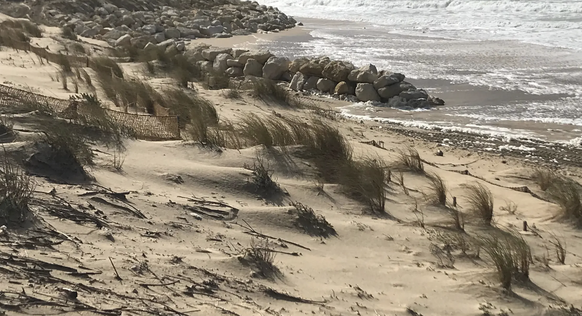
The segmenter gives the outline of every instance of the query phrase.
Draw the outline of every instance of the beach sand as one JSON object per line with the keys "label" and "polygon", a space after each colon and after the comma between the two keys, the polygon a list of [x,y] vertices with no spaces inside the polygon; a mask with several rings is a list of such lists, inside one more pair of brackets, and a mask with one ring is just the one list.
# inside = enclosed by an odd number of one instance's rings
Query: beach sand
{"label": "beach sand", "polygon": [[[355,156],[380,158],[391,164],[397,160],[398,150],[413,146],[424,160],[425,172],[438,174],[447,183],[449,204],[455,196],[459,210],[466,214],[465,234],[454,230],[448,211],[430,203],[430,180],[425,174],[394,171],[386,203],[387,216],[368,215],[366,206],[350,198],[334,183],[318,184],[313,165],[292,148],[287,152],[257,148],[215,151],[187,141],[128,141],[122,172],[113,169],[114,150],[96,146],[96,165],[89,170],[96,180],[94,185],[63,185],[37,177],[36,195],[42,203],[34,207],[37,216],[69,240],[47,247],[20,247],[18,242],[27,232],[10,230],[7,241],[0,243],[0,257],[4,264],[0,276],[0,291],[7,294],[0,301],[18,303],[7,315],[28,313],[54,314],[63,309],[74,315],[96,315],[95,310],[110,310],[120,315],[145,315],[154,309],[172,315],[495,315],[505,310],[511,315],[557,315],[544,312],[551,306],[582,305],[580,294],[580,232],[568,222],[555,219],[559,207],[529,193],[507,188],[525,186],[540,196],[546,196],[530,178],[534,165],[519,157],[510,157],[427,141],[412,132],[408,137],[375,122],[315,116],[340,130],[353,147]],[[451,235],[467,240],[498,230],[515,230],[532,248],[530,281],[514,283],[511,294],[501,290],[495,268],[484,252],[472,247],[464,255],[458,247],[439,253]],[[59,70],[56,65],[39,65],[34,56],[5,49],[0,53],[0,71],[3,83],[63,99],[72,94],[50,77]],[[308,109],[294,109],[265,103],[242,91],[242,99],[226,99],[223,92],[195,88],[216,107],[221,118],[235,121],[247,113],[298,118],[306,121],[316,115]],[[273,264],[280,270],[270,279],[256,278],[240,259],[257,236],[270,236],[270,244],[277,252]],[[311,236],[296,228],[289,204],[296,201],[310,207],[332,224],[338,236],[327,238]],[[493,226],[484,226],[470,214],[464,184],[480,183],[492,192],[494,200]],[[252,165],[258,154],[264,155],[283,194],[263,197],[250,183],[253,176],[246,166]],[[40,206],[64,202],[82,213],[98,214],[108,227],[96,227],[95,223],[76,223]],[[224,47],[249,45],[263,39],[275,39],[284,36],[307,36],[302,28],[274,34],[196,41]],[[37,260],[27,273],[37,269],[47,270],[44,282],[17,271],[17,260]],[[317,108],[332,110],[348,104],[339,101],[305,96],[301,100]],[[556,261],[553,233],[568,246],[565,265]],[[15,129],[28,130],[36,117],[32,114],[15,118]],[[18,292],[57,304],[53,307],[24,300]],[[580,168],[568,167],[562,170],[579,181]],[[147,80],[134,64],[123,66]],[[78,293],[74,300],[67,299],[65,287]],[[123,192],[128,201],[111,196],[110,192]],[[16,152],[23,143],[5,144]],[[370,141],[383,142],[383,148],[368,145]],[[145,219],[134,216],[135,208],[145,215]],[[531,227],[526,233],[522,230],[524,220]],[[443,156],[435,156],[436,150],[443,150]],[[21,137],[32,134],[21,130]]]}

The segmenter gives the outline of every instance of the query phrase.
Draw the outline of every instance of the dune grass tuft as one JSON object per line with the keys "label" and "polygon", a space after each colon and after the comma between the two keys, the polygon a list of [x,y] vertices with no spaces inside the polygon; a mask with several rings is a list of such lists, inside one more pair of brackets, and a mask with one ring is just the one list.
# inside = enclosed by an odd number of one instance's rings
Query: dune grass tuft
{"label": "dune grass tuft", "polygon": [[503,288],[508,290],[511,288],[512,280],[515,279],[522,281],[529,279],[529,268],[532,261],[531,249],[525,240],[521,236],[514,234],[503,233],[501,234],[481,235],[478,239],[482,249],[487,254],[489,258],[494,264],[498,273],[498,276]]}
{"label": "dune grass tuft", "polygon": [[42,37],[43,31],[38,25],[30,21],[26,20],[6,20],[0,23],[0,28],[3,29],[9,28],[14,29],[21,30],[30,36],[39,38]]}
{"label": "dune grass tuft", "polygon": [[382,159],[378,158],[366,158],[358,160],[350,160],[342,164],[344,166],[339,169],[338,175],[339,183],[344,191],[356,199],[361,201],[367,204],[373,213],[385,213],[386,189],[388,181],[387,176],[390,171]]}
{"label": "dune grass tuft", "polygon": [[337,232],[330,223],[326,220],[324,216],[316,214],[312,208],[302,204],[298,202],[292,202],[290,205],[294,207],[293,211],[296,216],[295,222],[295,226],[301,229],[306,233],[312,236],[327,238],[331,236],[337,236]]}
{"label": "dune grass tuft", "polygon": [[478,182],[473,184],[465,184],[466,196],[469,211],[482,220],[483,223],[490,225],[493,219],[494,205],[493,196],[491,192],[488,188]]}
{"label": "dune grass tuft", "polygon": [[438,205],[442,206],[446,206],[447,202],[447,187],[443,179],[437,173],[432,173],[428,175],[430,183],[430,188],[432,192],[431,197],[432,202]]}
{"label": "dune grass tuft", "polygon": [[400,169],[407,170],[418,173],[424,173],[424,166],[421,158],[417,150],[409,146],[406,150],[400,149],[396,150],[398,155],[395,163],[395,167]]}
{"label": "dune grass tuft", "polygon": [[571,179],[567,178],[556,178],[548,188],[547,191],[550,197],[560,208],[562,217],[573,221],[577,226],[582,226],[582,193],[579,184]]}
{"label": "dune grass tuft", "polygon": [[555,181],[560,179],[559,175],[553,171],[548,169],[537,169],[532,173],[531,177],[538,185],[542,191],[547,191],[550,187]]}
{"label": "dune grass tuft", "polygon": [[31,218],[33,214],[29,208],[29,204],[35,189],[35,182],[24,170],[14,163],[10,162],[4,150],[4,156],[0,164],[0,225],[15,224],[21,223]]}
{"label": "dune grass tuft", "polygon": [[250,246],[244,250],[244,255],[242,259],[253,267],[255,271],[254,275],[261,277],[270,279],[280,273],[278,268],[273,264],[276,257],[276,253],[272,247],[268,239],[252,239],[251,241]]}

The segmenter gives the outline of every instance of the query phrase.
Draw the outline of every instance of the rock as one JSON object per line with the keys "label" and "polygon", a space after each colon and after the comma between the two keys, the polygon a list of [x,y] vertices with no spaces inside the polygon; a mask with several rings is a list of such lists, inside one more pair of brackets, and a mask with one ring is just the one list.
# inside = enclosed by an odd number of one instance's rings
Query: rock
{"label": "rock", "polygon": [[181,31],[176,28],[169,28],[164,31],[164,33],[166,38],[172,39],[179,38],[181,34],[180,32]]}
{"label": "rock", "polygon": [[299,69],[299,71],[308,76],[315,76],[320,77],[322,76],[322,72],[324,68],[324,65],[317,63],[313,61],[309,61],[311,62],[302,65]]}
{"label": "rock", "polygon": [[229,67],[225,72],[228,76],[233,77],[239,77],[244,75],[244,73],[243,68],[239,67]]}
{"label": "rock", "polygon": [[403,107],[407,106],[407,100],[399,96],[396,96],[389,99],[387,105],[390,107],[394,107],[396,108]]}
{"label": "rock", "polygon": [[184,51],[185,49],[185,43],[183,41],[179,41],[178,43],[177,41],[175,46],[178,51]]}
{"label": "rock", "polygon": [[131,27],[135,22],[135,21],[130,15],[126,15],[122,17],[121,22],[122,23],[127,26]]}
{"label": "rock", "polygon": [[231,59],[227,60],[227,65],[230,67],[238,67],[242,69],[243,67],[244,69],[244,65],[238,62],[238,61],[234,59]]}
{"label": "rock", "polygon": [[336,87],[336,83],[333,81],[329,79],[325,78],[320,78],[322,79],[319,79],[316,86],[317,86],[317,89],[325,93],[329,92],[333,92],[334,88]]}
{"label": "rock", "polygon": [[262,77],[263,73],[262,74],[263,65],[253,58],[251,58],[246,60],[245,66],[243,70],[243,74],[246,76],[251,76]]}
{"label": "rock", "polygon": [[322,71],[322,75],[326,78],[336,82],[345,81],[347,80],[349,75],[355,68],[351,63],[340,61],[332,61],[326,65]]}
{"label": "rock", "polygon": [[232,49],[224,48],[218,48],[212,47],[214,48],[210,48],[202,50],[202,55],[206,60],[210,61],[214,61],[217,55],[222,54],[230,54],[231,50]]}
{"label": "rock", "polygon": [[165,34],[162,32],[154,34],[154,39],[155,39],[157,43],[161,43],[165,41],[166,39]]}
{"label": "rock", "polygon": [[213,69],[213,63],[209,61],[200,61],[199,63],[199,67],[203,73],[211,73]]}
{"label": "rock", "polygon": [[281,77],[280,80],[287,81],[285,82],[290,82],[292,80],[293,76],[291,72],[289,71],[285,71]]}
{"label": "rock", "polygon": [[115,30],[109,30],[103,37],[103,39],[108,40],[106,39],[113,40],[115,40],[114,41],[125,35],[127,35],[127,33],[121,31]]}
{"label": "rock", "polygon": [[232,59],[232,55],[225,53],[220,53],[222,54],[218,54],[214,60],[213,67],[214,71],[218,72],[219,73],[224,73],[228,67],[227,62],[228,59]]}
{"label": "rock", "polygon": [[445,105],[445,101],[444,100],[437,97],[433,97],[431,96],[428,101],[429,101],[431,105],[440,106]]}
{"label": "rock", "polygon": [[340,95],[349,94],[350,90],[347,82],[343,81],[341,81],[335,86],[334,93],[338,95]]}
{"label": "rock", "polygon": [[289,72],[290,70],[293,74],[294,73],[298,72],[302,65],[309,63],[311,61],[307,58],[305,57],[301,57],[292,61],[290,65],[289,66]]}
{"label": "rock", "polygon": [[355,82],[362,83],[374,83],[374,81],[378,79],[377,74],[377,70],[375,66],[371,64],[369,64],[358,69],[351,71],[349,75],[348,76],[348,80]]}
{"label": "rock", "polygon": [[400,96],[407,100],[422,99],[423,99],[427,100],[429,96],[427,92],[426,91],[421,89],[416,89],[418,90],[411,90],[403,91],[398,95]]}
{"label": "rock", "polygon": [[317,82],[319,81],[320,77],[314,76],[308,78],[303,86],[303,90],[313,90],[317,88]]}
{"label": "rock", "polygon": [[370,101],[379,101],[381,100],[380,96],[374,87],[373,84],[369,83],[358,83],[356,87],[355,93],[357,98],[361,101],[365,102]]}
{"label": "rock", "polygon": [[215,26],[201,27],[200,29],[200,33],[207,36],[211,36],[211,37],[221,33],[224,31],[224,27],[221,25],[217,25],[219,26]]}
{"label": "rock", "polygon": [[87,37],[89,37],[90,38],[95,36],[100,33],[99,32],[100,30],[98,28],[94,27],[95,28],[87,29],[80,34],[80,36]]}
{"label": "rock", "polygon": [[406,91],[410,89],[414,89],[413,85],[407,82],[403,81],[396,84],[395,84],[378,89],[378,94],[384,99],[389,99],[393,97],[398,96],[401,92]]}
{"label": "rock", "polygon": [[163,47],[165,48],[169,46],[174,44],[175,40],[171,39],[170,39],[163,41],[157,44],[158,47]]}
{"label": "rock", "polygon": [[398,83],[402,81],[399,76],[396,76],[399,74],[391,74],[389,75],[384,75],[380,77],[376,80],[374,82],[374,86],[377,90],[378,89],[391,85]]}
{"label": "rock", "polygon": [[409,107],[416,108],[428,108],[430,107],[430,103],[428,100],[424,99],[411,99],[413,100],[407,100],[409,101],[405,104]]}
{"label": "rock", "polygon": [[290,88],[295,91],[300,91],[302,90],[307,78],[300,72],[296,72],[292,79],[291,80],[290,84]]}
{"label": "rock", "polygon": [[196,29],[192,29],[181,27],[176,28],[179,30],[181,35],[180,36],[184,38],[188,38],[193,39],[197,38],[202,37],[202,35],[200,31]]}
{"label": "rock", "polygon": [[144,50],[147,51],[152,50],[158,47],[156,46],[158,45],[151,43],[153,42],[149,42],[144,46]]}
{"label": "rock", "polygon": [[250,52],[247,50],[243,49],[233,48],[232,51],[232,56],[235,58],[239,58],[243,53]]}
{"label": "rock", "polygon": [[266,62],[272,55],[269,51],[263,50],[259,51],[249,52],[246,52],[241,54],[238,59],[238,62],[245,64],[246,64],[247,60],[252,58],[253,59],[262,65],[264,65]]}
{"label": "rock", "polygon": [[283,73],[287,71],[290,63],[289,59],[285,57],[277,57],[273,56],[267,60],[262,69],[263,73],[263,77],[267,79],[278,80],[283,74]]}
{"label": "rock", "polygon": [[115,13],[118,9],[118,7],[112,4],[104,4],[103,7],[109,14],[111,14]]}
{"label": "rock", "polygon": [[157,29],[155,25],[145,25],[141,27],[142,32],[149,34],[155,34],[157,31]]}
{"label": "rock", "polygon": [[131,44],[131,39],[132,39],[131,35],[127,34],[125,34],[117,39],[114,46],[117,47],[129,47]]}

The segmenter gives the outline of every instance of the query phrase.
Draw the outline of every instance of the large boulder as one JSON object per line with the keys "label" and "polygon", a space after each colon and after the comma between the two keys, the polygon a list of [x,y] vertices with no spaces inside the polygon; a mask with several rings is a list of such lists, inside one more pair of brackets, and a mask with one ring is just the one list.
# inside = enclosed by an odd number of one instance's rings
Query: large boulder
{"label": "large boulder", "polygon": [[209,61],[200,61],[199,63],[198,61],[199,69],[200,69],[202,73],[211,73],[213,69],[213,63]]}
{"label": "large boulder", "polygon": [[264,65],[267,61],[272,55],[269,51],[263,50],[259,51],[249,52],[246,52],[241,54],[238,58],[238,62],[242,64],[246,64],[248,60],[252,58],[253,59],[262,65]]}
{"label": "large boulder", "polygon": [[406,91],[411,89],[415,89],[415,87],[411,84],[407,82],[403,81],[396,84],[395,84],[378,89],[378,94],[384,99],[389,99],[396,96],[400,95],[401,92]]}
{"label": "large boulder", "polygon": [[246,76],[251,76],[262,77],[263,73],[263,65],[256,60],[252,58],[246,60],[245,66],[243,70],[243,74]]}
{"label": "large boulder", "polygon": [[298,72],[303,65],[308,63],[311,61],[306,57],[301,57],[292,61],[289,66],[289,71],[293,73],[294,73]]}
{"label": "large boulder", "polygon": [[127,34],[125,34],[117,39],[115,42],[115,47],[129,47],[131,44],[131,39],[132,39],[131,35]]}
{"label": "large boulder", "polygon": [[224,73],[228,67],[227,60],[229,59],[233,59],[231,55],[224,53],[220,53],[222,54],[218,54],[214,60],[213,67],[214,71],[218,72],[219,73]]}
{"label": "large boulder", "polygon": [[245,65],[240,63],[235,59],[230,59],[228,60],[227,61],[227,65],[230,67],[238,67],[242,69]]}
{"label": "large boulder", "polygon": [[171,39],[180,38],[181,33],[179,32],[181,31],[176,28],[169,28],[164,31],[165,37]]}
{"label": "large boulder", "polygon": [[200,33],[207,36],[211,37],[221,33],[224,31],[224,27],[221,25],[217,25],[219,26],[215,26],[201,27],[200,29]]}
{"label": "large boulder", "polygon": [[400,108],[398,107],[403,107],[407,106],[407,100],[399,96],[395,96],[395,97],[390,98],[387,103],[388,106],[391,107]]}
{"label": "large boulder", "polygon": [[225,71],[226,75],[227,75],[231,77],[239,77],[244,75],[243,68],[239,67],[230,67]]}
{"label": "large boulder", "polygon": [[238,58],[239,57],[244,53],[249,52],[249,50],[241,49],[237,48],[233,48],[232,51],[232,55],[234,58]]}
{"label": "large boulder", "polygon": [[347,81],[348,77],[352,70],[353,71],[355,67],[351,63],[340,61],[332,61],[326,65],[323,70],[322,75],[326,78],[336,82]]}
{"label": "large boulder", "polygon": [[348,80],[355,82],[362,83],[373,83],[378,79],[378,75],[377,70],[375,66],[371,64],[369,64],[358,69],[352,70],[348,76]]}
{"label": "large boulder", "polygon": [[423,99],[428,100],[429,96],[427,92],[425,90],[421,89],[415,89],[417,90],[410,89],[412,90],[407,90],[400,93],[399,96],[402,97],[407,100]]}
{"label": "large boulder", "polygon": [[226,54],[230,54],[231,50],[232,49],[224,48],[208,48],[203,50],[202,51],[202,56],[207,60],[213,62],[215,59],[217,55],[225,53]]}
{"label": "large boulder", "polygon": [[299,91],[303,90],[303,87],[307,79],[301,72],[296,72],[292,79],[291,80],[290,84],[290,88],[295,91]]}
{"label": "large boulder", "polygon": [[278,57],[272,56],[274,57],[269,58],[263,67],[262,72],[263,70],[263,77],[267,79],[278,80],[288,69],[290,62],[288,58],[284,57]]}
{"label": "large boulder", "polygon": [[349,94],[349,87],[347,82],[343,81],[341,81],[335,86],[334,91],[335,94],[340,95]]}
{"label": "large boulder", "polygon": [[336,86],[336,83],[333,81],[329,79],[325,78],[322,78],[318,80],[317,85],[317,89],[325,93],[332,92]]}
{"label": "large boulder", "polygon": [[322,64],[318,63],[314,61],[311,61],[307,63],[302,65],[299,69],[299,71],[308,76],[314,76],[321,77],[322,75],[323,70],[325,66]]}
{"label": "large boulder", "polygon": [[357,98],[361,101],[365,102],[370,101],[380,101],[381,99],[380,95],[378,93],[374,87],[373,84],[369,83],[358,83],[356,87],[355,93]]}
{"label": "large boulder", "polygon": [[313,90],[317,88],[317,83],[320,79],[320,77],[314,76],[312,76],[307,79],[303,86],[303,90]]}
{"label": "large boulder", "polygon": [[383,75],[378,78],[378,79],[374,81],[374,86],[377,90],[378,89],[398,83],[403,81],[404,79],[404,75],[396,73],[393,74]]}

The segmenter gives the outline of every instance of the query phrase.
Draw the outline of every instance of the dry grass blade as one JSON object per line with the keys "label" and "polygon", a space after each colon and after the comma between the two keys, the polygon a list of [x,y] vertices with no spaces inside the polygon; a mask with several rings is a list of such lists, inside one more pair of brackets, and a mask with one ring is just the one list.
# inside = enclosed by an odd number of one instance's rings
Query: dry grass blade
{"label": "dry grass blade", "polygon": [[559,263],[563,265],[565,264],[566,257],[567,253],[567,247],[565,239],[560,240],[562,239],[558,238],[555,234],[550,234],[552,241],[549,242],[553,245],[554,245],[556,253],[556,257]]}
{"label": "dry grass blade", "polygon": [[276,252],[272,248],[270,242],[265,238],[257,239],[253,238],[249,247],[244,250],[244,255],[243,260],[254,267],[255,271],[255,276],[266,278],[271,278],[280,273],[278,269],[274,264],[274,261],[276,257]]}
{"label": "dry grass blade", "polygon": [[417,150],[409,146],[406,150],[398,149],[398,155],[397,160],[395,164],[398,168],[415,172],[420,173],[424,173],[424,168],[423,163],[419,154]]}
{"label": "dry grass blade", "polygon": [[97,57],[91,58],[89,65],[98,75],[104,75],[110,78],[114,75],[118,78],[124,78],[124,73],[123,71],[117,62],[110,58],[105,56],[100,56],[102,57]]}
{"label": "dry grass blade", "polygon": [[35,182],[26,172],[17,165],[9,160],[4,149],[4,156],[1,162],[0,181],[0,224],[4,225],[8,224],[21,223],[29,219],[32,215],[29,206],[35,187]]}
{"label": "dry grass blade", "polygon": [[3,115],[1,116],[0,117],[0,141],[6,137],[12,136],[14,135],[13,124],[9,117]]}
{"label": "dry grass blade", "polygon": [[246,168],[252,171],[252,182],[255,186],[257,190],[263,193],[272,193],[280,190],[279,185],[272,179],[273,171],[263,155],[259,153],[255,159],[252,166]]}
{"label": "dry grass blade", "polygon": [[491,192],[488,188],[478,182],[473,184],[465,184],[466,195],[468,207],[470,212],[481,219],[485,224],[490,225],[493,218],[494,207],[494,203],[493,196]]}
{"label": "dry grass blade", "polygon": [[562,217],[574,221],[577,226],[582,226],[582,195],[579,183],[567,178],[559,178],[554,180],[552,184],[547,190],[552,200],[559,205]]}
{"label": "dry grass blade", "polygon": [[296,209],[294,211],[296,216],[295,225],[309,235],[327,238],[331,236],[337,236],[337,232],[330,223],[326,220],[324,216],[315,214],[314,210],[312,208],[302,204],[298,202],[294,202],[290,204]]}
{"label": "dry grass blade", "polygon": [[339,171],[339,183],[346,192],[358,200],[364,201],[369,207],[372,212],[377,213],[385,213],[386,192],[388,169],[384,161],[379,158],[367,158],[357,161],[351,161],[343,166]]}
{"label": "dry grass blade", "polygon": [[0,28],[9,28],[21,30],[25,32],[29,35],[33,37],[42,37],[43,30],[37,25],[27,20],[6,20],[1,23],[0,24]]}
{"label": "dry grass blade", "polygon": [[503,288],[510,290],[513,278],[520,280],[525,280],[529,279],[529,267],[532,260],[531,251],[529,246],[521,236],[505,233],[501,235],[484,235],[479,237],[480,243],[482,248],[495,265]]}
{"label": "dry grass blade", "polygon": [[447,200],[447,188],[445,183],[443,179],[437,173],[433,173],[428,175],[430,182],[430,187],[432,192],[431,196],[432,202],[442,206],[446,206]]}
{"label": "dry grass blade", "polygon": [[550,187],[554,182],[555,181],[560,179],[560,176],[553,171],[548,169],[536,169],[531,176],[532,180],[534,180],[539,186],[542,191],[547,191]]}

